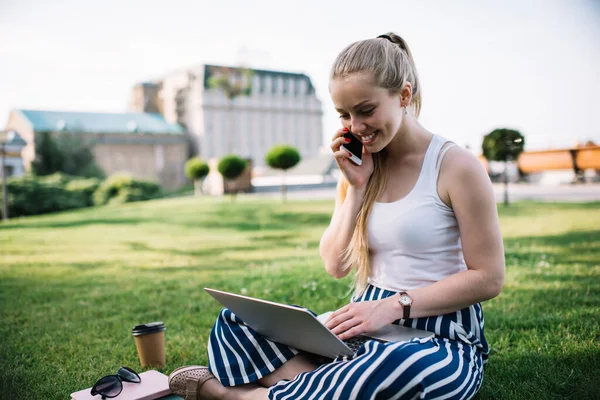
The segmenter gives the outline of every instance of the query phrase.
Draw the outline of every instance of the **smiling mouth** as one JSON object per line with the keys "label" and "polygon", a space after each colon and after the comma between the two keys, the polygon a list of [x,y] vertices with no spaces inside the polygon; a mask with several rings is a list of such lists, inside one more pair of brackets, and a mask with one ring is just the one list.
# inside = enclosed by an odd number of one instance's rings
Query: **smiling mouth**
{"label": "smiling mouth", "polygon": [[364,146],[372,143],[376,137],[379,132],[378,130],[377,130],[372,133],[368,135],[364,136],[360,136],[360,139]]}

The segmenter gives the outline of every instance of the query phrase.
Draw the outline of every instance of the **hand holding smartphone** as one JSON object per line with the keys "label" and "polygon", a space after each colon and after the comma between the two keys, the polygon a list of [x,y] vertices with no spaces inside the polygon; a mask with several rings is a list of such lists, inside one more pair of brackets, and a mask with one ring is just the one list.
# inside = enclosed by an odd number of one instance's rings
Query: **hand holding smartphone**
{"label": "hand holding smartphone", "polygon": [[344,134],[343,137],[350,140],[350,142],[342,144],[341,147],[348,151],[350,154],[350,160],[354,162],[357,165],[362,165],[362,153],[363,147],[362,142],[355,137],[352,133],[348,131],[348,133]]}

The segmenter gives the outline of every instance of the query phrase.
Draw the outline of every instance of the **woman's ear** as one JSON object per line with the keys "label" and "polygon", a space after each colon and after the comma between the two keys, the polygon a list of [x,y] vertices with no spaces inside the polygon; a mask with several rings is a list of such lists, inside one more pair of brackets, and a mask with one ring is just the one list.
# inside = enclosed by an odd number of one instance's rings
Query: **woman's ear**
{"label": "woman's ear", "polygon": [[406,82],[400,92],[400,105],[401,107],[405,107],[411,104],[412,96],[412,85],[408,82]]}

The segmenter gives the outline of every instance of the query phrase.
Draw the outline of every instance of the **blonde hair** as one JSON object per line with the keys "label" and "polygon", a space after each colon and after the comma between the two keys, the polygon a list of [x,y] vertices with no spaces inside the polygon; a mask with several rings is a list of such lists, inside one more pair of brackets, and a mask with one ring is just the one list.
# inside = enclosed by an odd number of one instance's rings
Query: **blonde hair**
{"label": "blonde hair", "polygon": [[[421,109],[421,91],[417,71],[407,43],[399,36],[391,32],[374,39],[369,39],[353,43],[347,47],[337,56],[331,69],[330,80],[336,79],[357,73],[371,73],[375,85],[388,90],[391,95],[399,94],[406,83],[410,83],[412,87],[412,96],[411,103],[414,107],[416,117],[418,117]],[[364,198],[357,217],[356,226],[351,240],[343,255],[344,269],[350,269],[356,267],[354,282],[355,294],[359,295],[365,290],[371,270],[371,266],[367,230],[367,224],[370,213],[376,200],[380,197],[384,190],[387,182],[387,177],[385,169],[387,156],[385,149],[373,154],[374,170],[369,180]],[[340,202],[344,202],[349,184],[342,174],[338,187],[338,197]]]}

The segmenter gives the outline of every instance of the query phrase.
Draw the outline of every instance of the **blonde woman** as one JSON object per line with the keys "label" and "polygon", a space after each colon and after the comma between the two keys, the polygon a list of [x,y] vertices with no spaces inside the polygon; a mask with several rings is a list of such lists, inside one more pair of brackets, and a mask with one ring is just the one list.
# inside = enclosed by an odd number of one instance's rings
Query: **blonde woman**
{"label": "blonde woman", "polygon": [[[440,136],[428,131],[417,122],[421,104],[421,86],[411,53],[405,41],[393,32],[351,44],[338,55],[331,70],[330,92],[343,127],[332,137],[331,148],[343,175],[339,184],[335,209],[329,226],[322,236],[320,250],[327,272],[337,279],[354,272],[355,294],[350,303],[332,314],[325,324],[343,340],[394,323],[429,331],[435,334],[431,338],[389,343],[368,340],[353,357],[319,365],[306,355],[263,338],[247,329],[241,320],[226,309],[222,311],[211,333],[209,345],[210,367],[185,367],[175,371],[170,379],[172,389],[188,398],[255,399],[354,399],[472,398],[481,387],[484,367],[489,352],[483,329],[482,302],[499,295],[504,279],[504,252],[492,187],[484,168],[474,156]],[[363,143],[362,165],[355,164],[344,146],[350,132]]]}

